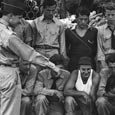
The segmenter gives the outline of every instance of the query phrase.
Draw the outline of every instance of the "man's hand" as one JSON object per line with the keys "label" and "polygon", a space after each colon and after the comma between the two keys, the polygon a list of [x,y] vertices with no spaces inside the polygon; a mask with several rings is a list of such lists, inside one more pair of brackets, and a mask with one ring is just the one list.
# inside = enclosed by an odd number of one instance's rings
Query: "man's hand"
{"label": "man's hand", "polygon": [[56,75],[60,75],[61,72],[59,67],[56,67],[54,63],[53,65],[53,63],[49,61],[48,64],[49,69],[50,68],[58,74]]}
{"label": "man's hand", "polygon": [[65,98],[64,97],[61,91],[55,90],[55,93],[54,93],[59,99],[59,101],[61,101]]}
{"label": "man's hand", "polygon": [[89,103],[91,99],[89,95],[84,92],[82,93],[81,102],[85,104]]}
{"label": "man's hand", "polygon": [[53,70],[57,73],[57,77],[58,76],[61,74],[61,71],[59,67],[55,67]]}

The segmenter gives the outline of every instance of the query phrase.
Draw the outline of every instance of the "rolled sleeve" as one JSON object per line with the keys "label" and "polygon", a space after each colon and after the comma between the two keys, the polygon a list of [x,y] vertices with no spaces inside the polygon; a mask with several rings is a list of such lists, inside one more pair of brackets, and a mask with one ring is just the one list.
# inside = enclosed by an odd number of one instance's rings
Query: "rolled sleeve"
{"label": "rolled sleeve", "polygon": [[98,45],[97,58],[98,61],[105,61],[105,57],[104,53],[103,44],[101,43],[103,43],[102,39],[103,39],[101,34],[98,30],[97,43]]}

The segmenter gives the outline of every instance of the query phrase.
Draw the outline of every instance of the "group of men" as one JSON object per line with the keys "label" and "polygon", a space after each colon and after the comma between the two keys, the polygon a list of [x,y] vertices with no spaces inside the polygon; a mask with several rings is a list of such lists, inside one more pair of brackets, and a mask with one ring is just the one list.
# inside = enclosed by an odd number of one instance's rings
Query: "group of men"
{"label": "group of men", "polygon": [[[21,17],[25,7],[22,0],[20,4],[15,0],[10,1],[8,0],[3,0],[2,5],[2,16],[0,19],[0,115],[33,115],[31,114],[40,115],[64,115],[62,114],[71,115],[75,115],[79,112],[75,110],[80,110],[82,115],[92,115],[96,114],[101,115],[115,115],[115,77],[114,79],[115,71],[115,52],[114,48],[115,36],[114,28],[115,24],[115,4],[110,2],[105,7],[105,18],[107,19],[107,23],[103,25],[96,28],[88,26],[90,12],[87,8],[83,7],[78,7],[76,14],[76,20],[77,24],[74,29],[66,28],[55,16],[56,1],[52,0],[45,0],[43,4],[44,10],[43,15],[33,20],[29,23]],[[100,67],[100,71],[96,72],[96,67]]]}

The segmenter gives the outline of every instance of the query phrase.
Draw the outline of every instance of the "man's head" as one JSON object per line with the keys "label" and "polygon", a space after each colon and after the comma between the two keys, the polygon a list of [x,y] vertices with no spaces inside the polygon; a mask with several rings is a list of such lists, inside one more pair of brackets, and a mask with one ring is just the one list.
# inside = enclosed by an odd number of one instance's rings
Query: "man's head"
{"label": "man's head", "polygon": [[54,13],[55,15],[56,5],[56,1],[54,0],[45,0],[43,4],[44,10],[44,18],[48,20],[52,20],[53,18]]}
{"label": "man's head", "polygon": [[91,58],[87,57],[81,57],[79,61],[79,69],[81,73],[82,78],[87,79],[89,77],[92,67],[92,63]]}
{"label": "man's head", "polygon": [[88,27],[89,19],[90,12],[87,8],[83,7],[79,7],[76,12],[76,17],[78,26],[82,29],[84,29]]}
{"label": "man's head", "polygon": [[[58,67],[63,69],[64,67],[63,62],[64,64],[64,59],[62,55],[56,54],[54,55],[50,58],[51,63],[52,62]],[[52,70],[52,75],[55,76],[56,76],[57,73],[53,71]]]}
{"label": "man's head", "polygon": [[20,19],[22,16],[26,7],[24,3],[24,1],[20,0],[21,1],[13,0],[3,0],[2,4],[1,2],[2,6],[2,9],[3,17],[7,17],[7,20],[6,20],[9,24],[9,25],[13,26],[21,21],[20,20]]}
{"label": "man's head", "polygon": [[107,2],[109,3],[106,3],[105,8],[105,16],[108,21],[109,26],[110,25],[114,25],[113,24],[115,25],[115,3],[111,2]]}
{"label": "man's head", "polygon": [[105,60],[109,67],[112,71],[112,72],[115,76],[115,53],[111,53],[111,54],[106,55],[106,59]]}

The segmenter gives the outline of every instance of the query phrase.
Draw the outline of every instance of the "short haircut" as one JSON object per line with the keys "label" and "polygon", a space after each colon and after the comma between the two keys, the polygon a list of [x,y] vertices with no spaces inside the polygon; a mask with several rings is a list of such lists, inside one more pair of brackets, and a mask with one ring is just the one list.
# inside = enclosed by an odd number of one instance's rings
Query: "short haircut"
{"label": "short haircut", "polygon": [[115,10],[115,3],[113,2],[109,2],[105,3],[104,8],[105,6],[105,10]]}
{"label": "short haircut", "polygon": [[79,9],[76,10],[76,17],[80,16],[78,15],[80,14],[81,15],[85,15],[89,17],[90,13],[89,9],[88,9],[85,7],[81,6],[77,8]]}
{"label": "short haircut", "polygon": [[57,4],[55,0],[44,0],[43,5],[44,9],[47,7],[49,7]]}
{"label": "short haircut", "polygon": [[109,54],[105,56],[105,60],[107,64],[112,63],[114,63],[115,61],[115,53],[111,53],[113,54]]}
{"label": "short haircut", "polygon": [[63,66],[64,61],[64,57],[63,56],[58,54],[54,54],[52,57],[51,56],[49,60],[55,64],[55,65],[59,65],[62,64]]}

